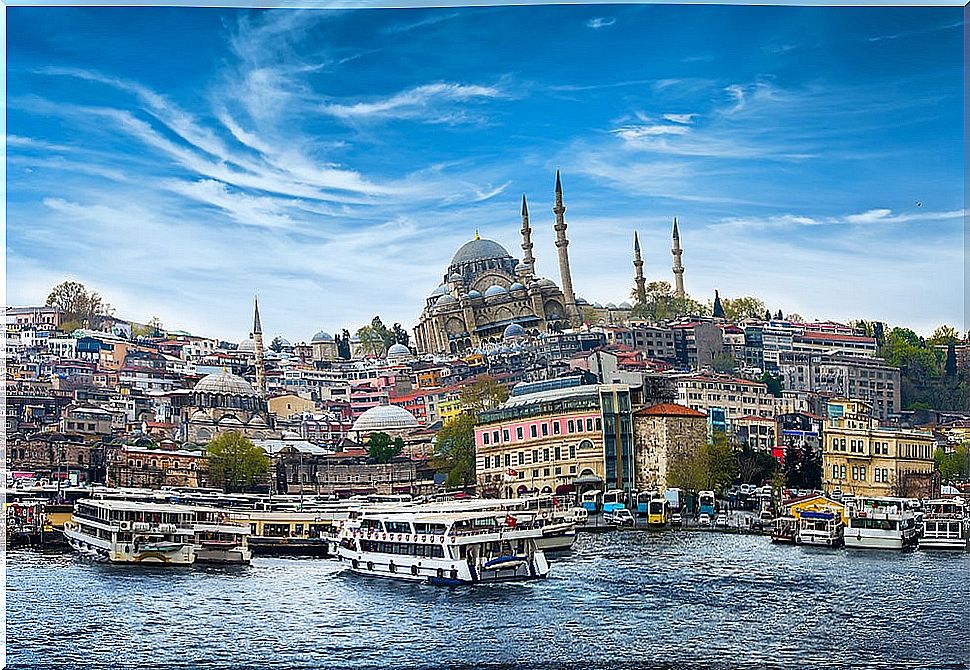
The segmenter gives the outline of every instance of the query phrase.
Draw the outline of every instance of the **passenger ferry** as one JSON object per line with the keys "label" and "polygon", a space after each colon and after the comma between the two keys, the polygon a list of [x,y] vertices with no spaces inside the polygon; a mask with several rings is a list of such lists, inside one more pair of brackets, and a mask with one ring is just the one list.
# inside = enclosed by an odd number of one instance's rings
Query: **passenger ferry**
{"label": "passenger ferry", "polygon": [[865,548],[900,549],[917,543],[917,531],[914,511],[907,508],[907,501],[901,498],[879,497],[858,497],[845,503],[849,526],[844,530],[844,540],[846,548]]}
{"label": "passenger ferry", "polygon": [[184,506],[109,499],[86,499],[77,501],[71,521],[64,524],[63,533],[69,544],[79,553],[101,560],[117,563],[146,563],[170,565],[191,565],[196,559],[193,528],[196,512]]}
{"label": "passenger ferry", "polygon": [[924,549],[951,549],[964,550],[968,548],[968,519],[966,515],[966,506],[964,501],[959,498],[928,500],[924,506],[924,521],[923,534],[919,541],[919,548]]}
{"label": "passenger ferry", "polygon": [[833,510],[806,510],[800,512],[798,516],[797,529],[794,539],[795,543],[831,547],[836,548],[842,546],[844,539],[844,525],[841,513]]}
{"label": "passenger ferry", "polygon": [[365,513],[360,519],[346,522],[338,537],[337,553],[340,560],[349,562],[351,573],[447,585],[526,580],[547,577],[550,565],[536,543],[542,536],[542,529],[529,521],[520,522],[514,515],[497,515],[493,512],[456,512],[452,513]]}
{"label": "passenger ferry", "polygon": [[225,511],[213,508],[196,507],[193,526],[196,561],[206,563],[251,564],[252,553],[248,546],[248,538],[251,530],[247,524],[231,520]]}

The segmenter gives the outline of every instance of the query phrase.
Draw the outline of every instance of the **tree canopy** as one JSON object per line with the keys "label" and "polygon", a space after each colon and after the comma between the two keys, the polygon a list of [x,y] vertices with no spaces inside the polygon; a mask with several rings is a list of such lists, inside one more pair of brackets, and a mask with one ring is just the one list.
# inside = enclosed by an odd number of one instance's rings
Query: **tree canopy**
{"label": "tree canopy", "polygon": [[746,318],[761,319],[764,315],[766,308],[763,301],[755,297],[749,296],[735,298],[721,298],[721,304],[724,311],[725,318],[731,321],[738,321]]}
{"label": "tree canopy", "polygon": [[401,437],[390,438],[392,437],[386,433],[380,432],[370,433],[367,444],[368,456],[376,463],[383,464],[388,463],[395,457],[399,455],[403,452],[405,445]]}
{"label": "tree canopy", "polygon": [[114,309],[96,292],[90,291],[81,283],[74,281],[65,281],[52,288],[45,305],[59,307],[64,313],[62,329],[68,324],[78,324],[82,327],[99,328],[104,317],[110,316]]}
{"label": "tree canopy", "polygon": [[475,417],[469,414],[463,414],[440,429],[436,435],[435,452],[437,461],[441,470],[448,473],[444,485],[449,488],[460,487],[467,487],[475,481],[475,470],[476,456],[474,438]]}
{"label": "tree canopy", "polygon": [[475,418],[483,411],[496,408],[508,399],[509,393],[507,388],[488,375],[481,375],[473,382],[465,386],[461,393],[461,402],[465,411],[471,413]]}
{"label": "tree canopy", "polygon": [[237,431],[229,431],[219,435],[207,444],[207,464],[210,483],[220,487],[227,492],[242,492],[250,489],[269,471],[270,461],[266,454],[249,439]]}
{"label": "tree canopy", "polygon": [[695,457],[684,454],[675,456],[668,465],[667,480],[668,486],[692,491],[709,490],[722,490],[738,477],[738,458],[725,433],[716,430],[711,440],[703,445]]}
{"label": "tree canopy", "polygon": [[[674,319],[684,316],[706,316],[710,314],[710,308],[688,296],[681,298],[677,297],[670,283],[665,281],[655,281],[647,284],[645,288],[645,302],[637,301],[631,312],[631,318],[655,321],[665,321]],[[632,298],[637,299],[635,290]]]}

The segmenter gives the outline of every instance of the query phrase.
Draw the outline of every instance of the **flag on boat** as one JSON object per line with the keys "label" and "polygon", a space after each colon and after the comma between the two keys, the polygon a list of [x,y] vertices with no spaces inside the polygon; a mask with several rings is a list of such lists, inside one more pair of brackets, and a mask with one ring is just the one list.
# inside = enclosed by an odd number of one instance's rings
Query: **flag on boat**
{"label": "flag on boat", "polygon": [[517,519],[512,515],[508,514],[505,520],[506,525],[511,528],[515,528],[517,523]]}

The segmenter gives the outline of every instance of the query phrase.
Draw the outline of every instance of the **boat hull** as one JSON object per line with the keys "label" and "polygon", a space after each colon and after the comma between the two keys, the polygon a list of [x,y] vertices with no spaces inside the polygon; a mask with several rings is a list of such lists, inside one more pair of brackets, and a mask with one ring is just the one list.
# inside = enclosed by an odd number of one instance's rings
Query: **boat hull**
{"label": "boat hull", "polygon": [[915,536],[909,537],[897,534],[875,535],[863,535],[850,533],[852,531],[847,531],[844,536],[845,547],[851,549],[876,549],[901,550],[914,544],[916,540]]}
{"label": "boat hull", "polygon": [[970,549],[966,538],[933,538],[924,537],[919,539],[919,548],[925,550],[954,550],[958,551]]}
{"label": "boat hull", "polygon": [[359,575],[424,583],[444,585],[473,584],[491,582],[522,581],[545,578],[549,573],[549,564],[540,550],[527,559],[504,565],[496,565],[489,568],[482,566],[472,566],[461,560],[420,558],[401,555],[392,556],[358,551],[338,545],[337,554],[339,559],[349,564],[349,572]]}

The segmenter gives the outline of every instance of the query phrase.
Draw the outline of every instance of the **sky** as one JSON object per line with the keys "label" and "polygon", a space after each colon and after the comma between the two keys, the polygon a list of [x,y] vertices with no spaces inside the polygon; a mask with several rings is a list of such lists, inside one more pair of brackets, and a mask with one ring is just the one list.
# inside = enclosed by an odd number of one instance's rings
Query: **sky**
{"label": "sky", "polygon": [[305,342],[317,331],[355,330],[376,315],[411,328],[459,246],[479,233],[520,257],[520,199],[529,198],[537,272],[559,283],[552,210],[555,171],[561,169],[574,288],[590,302],[628,301],[633,277],[632,236],[638,230],[648,279],[671,281],[670,227],[676,215],[681,232],[686,289],[695,298],[758,296],[772,309],[811,318],[883,320],[928,334],[942,322],[964,329],[963,16],[960,8],[850,8],[624,5],[325,10],[194,8],[7,7],[7,304],[39,304],[59,281],[74,279],[101,293],[121,317],[144,322],[157,315],[167,328],[237,340],[248,337],[256,293],[266,336]]}

